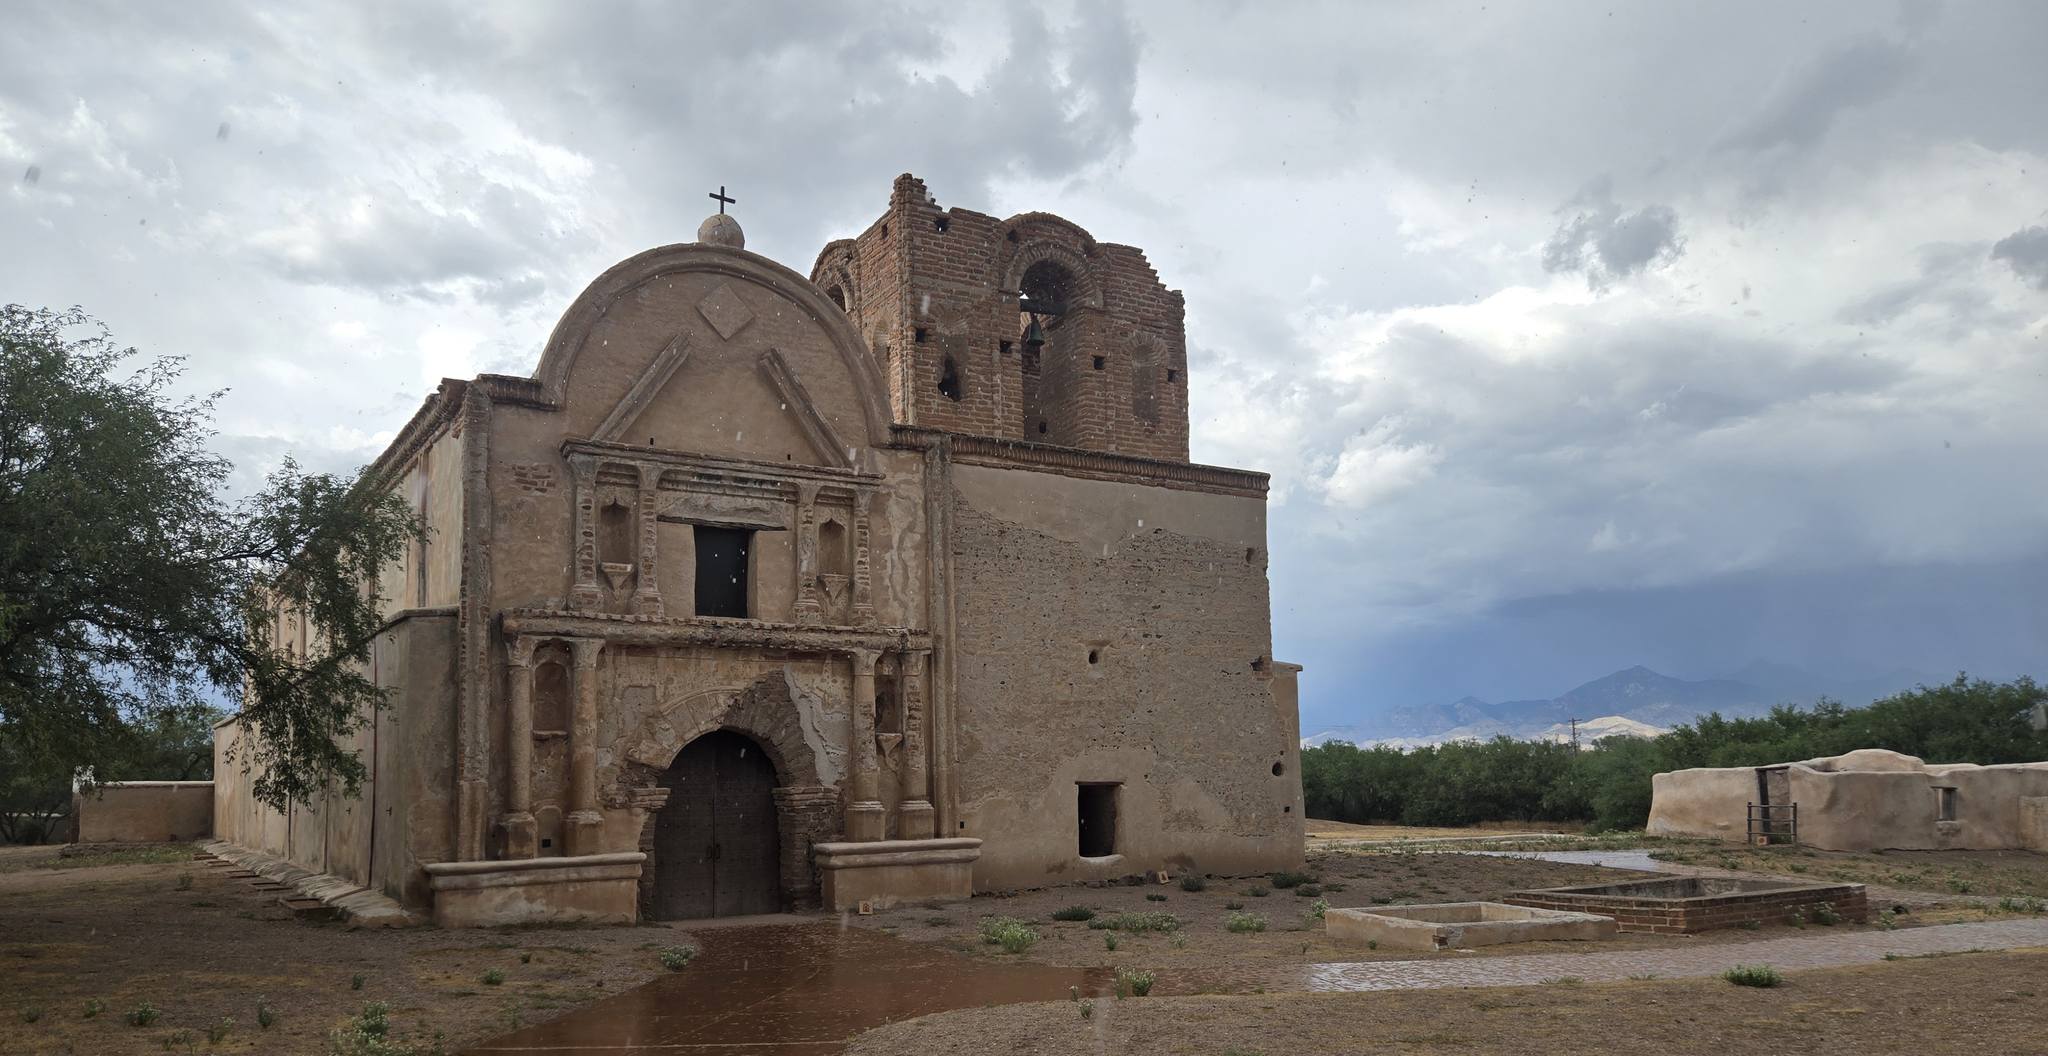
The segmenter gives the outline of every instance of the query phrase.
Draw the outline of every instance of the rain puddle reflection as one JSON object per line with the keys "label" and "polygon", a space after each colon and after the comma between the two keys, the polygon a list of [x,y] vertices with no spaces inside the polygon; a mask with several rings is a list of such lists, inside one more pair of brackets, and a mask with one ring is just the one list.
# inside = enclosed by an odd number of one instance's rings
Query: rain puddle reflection
{"label": "rain puddle reflection", "polygon": [[839,1051],[855,1034],[887,1023],[955,1008],[1064,999],[1076,985],[1086,994],[1106,993],[1113,981],[1107,970],[970,959],[938,946],[906,941],[864,928],[821,923],[723,926],[698,933],[703,953],[684,970],[579,1009],[553,1021],[490,1040],[467,1051],[471,1054],[574,1052],[582,1056],[669,1053],[815,1056]]}

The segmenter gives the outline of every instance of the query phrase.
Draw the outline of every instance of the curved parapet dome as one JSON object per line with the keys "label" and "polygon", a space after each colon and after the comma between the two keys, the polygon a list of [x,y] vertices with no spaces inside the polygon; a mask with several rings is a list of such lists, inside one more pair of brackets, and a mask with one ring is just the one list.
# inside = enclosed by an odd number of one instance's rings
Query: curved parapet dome
{"label": "curved parapet dome", "polygon": [[697,234],[697,241],[704,244],[722,246],[741,250],[745,243],[743,230],[734,217],[721,212],[708,217],[700,224]]}

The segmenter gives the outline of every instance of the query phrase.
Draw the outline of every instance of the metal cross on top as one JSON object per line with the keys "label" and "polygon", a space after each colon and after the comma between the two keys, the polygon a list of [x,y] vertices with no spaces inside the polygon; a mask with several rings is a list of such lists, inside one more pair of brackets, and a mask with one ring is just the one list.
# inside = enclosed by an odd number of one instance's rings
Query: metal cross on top
{"label": "metal cross on top", "polygon": [[736,203],[736,198],[726,196],[725,192],[726,188],[722,184],[717,192],[709,194],[710,197],[720,202],[719,213],[722,215],[725,211],[725,205]]}

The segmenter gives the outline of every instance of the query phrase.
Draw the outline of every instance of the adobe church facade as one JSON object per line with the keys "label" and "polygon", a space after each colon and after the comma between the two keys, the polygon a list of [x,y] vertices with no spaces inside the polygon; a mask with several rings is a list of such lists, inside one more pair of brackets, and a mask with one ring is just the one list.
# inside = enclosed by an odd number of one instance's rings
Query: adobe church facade
{"label": "adobe church facade", "polygon": [[1038,212],[1004,219],[935,205],[919,180],[897,179],[886,212],[857,237],[827,245],[807,278],[748,250],[731,216],[707,219],[697,242],[652,249],[610,268],[568,307],[530,376],[446,380],[375,465],[422,511],[431,533],[381,584],[394,606],[372,662],[391,703],[356,740],[372,773],[361,794],[272,812],[253,803],[230,753],[237,727],[218,729],[217,835],[388,895],[449,925],[695,917],[920,900],[1166,870],[1246,874],[1298,865],[1303,849],[1294,666],[1271,657],[1263,474],[1189,463],[1184,308],[1135,248],[1099,243],[1072,223]]}

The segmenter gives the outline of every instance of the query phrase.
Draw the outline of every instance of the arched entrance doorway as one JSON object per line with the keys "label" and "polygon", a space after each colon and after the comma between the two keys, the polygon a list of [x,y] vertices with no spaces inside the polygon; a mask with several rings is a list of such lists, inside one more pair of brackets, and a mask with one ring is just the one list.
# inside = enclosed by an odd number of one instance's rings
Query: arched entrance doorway
{"label": "arched entrance doorway", "polygon": [[778,781],[773,764],[758,744],[741,734],[714,730],[686,744],[663,775],[660,784],[671,791],[667,803],[658,814],[655,825],[653,915],[658,919],[680,919],[776,912],[781,909],[777,820],[773,793]]}

